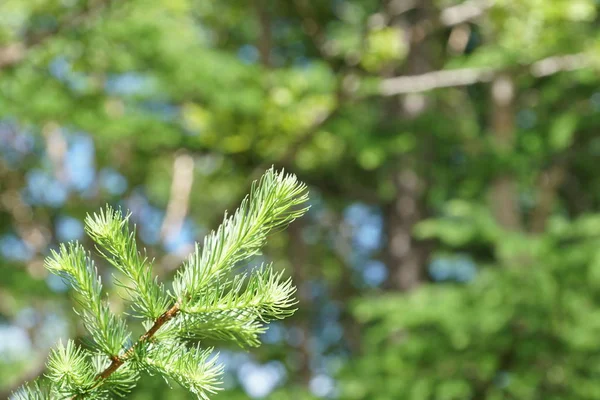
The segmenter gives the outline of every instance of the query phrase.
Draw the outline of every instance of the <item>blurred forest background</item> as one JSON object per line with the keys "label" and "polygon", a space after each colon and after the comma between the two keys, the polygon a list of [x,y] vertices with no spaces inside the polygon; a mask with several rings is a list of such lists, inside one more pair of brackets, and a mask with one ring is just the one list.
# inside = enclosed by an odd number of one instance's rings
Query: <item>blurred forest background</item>
{"label": "blurred forest background", "polygon": [[[237,208],[251,181],[272,165],[295,173],[310,186],[312,207],[308,215],[272,238],[264,256],[291,275],[298,287],[299,311],[286,322],[272,323],[261,348],[246,352],[231,347],[220,350],[226,367],[225,391],[215,399],[473,399],[600,399],[600,0],[311,0],[0,0],[0,398],[42,372],[48,350],[59,338],[83,336],[64,285],[43,269],[43,257],[62,240],[84,240],[82,218],[107,203],[131,210],[140,241],[156,259],[156,275],[167,280],[199,239],[220,222],[224,211]],[[186,399],[188,394],[152,376],[142,381],[131,399]],[[125,306],[114,286],[109,297],[116,310]]]}

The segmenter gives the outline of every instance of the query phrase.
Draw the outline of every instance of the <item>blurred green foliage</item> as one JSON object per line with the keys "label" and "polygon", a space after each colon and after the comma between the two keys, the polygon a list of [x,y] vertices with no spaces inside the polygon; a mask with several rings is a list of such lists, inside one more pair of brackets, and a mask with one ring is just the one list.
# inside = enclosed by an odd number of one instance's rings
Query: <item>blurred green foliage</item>
{"label": "blurred green foliage", "polygon": [[[600,177],[596,171],[600,153],[599,6],[596,0],[425,0],[421,1],[327,0],[267,0],[212,2],[193,0],[3,0],[0,11],[0,334],[26,346],[27,361],[0,347],[0,386],[5,390],[43,369],[46,348],[60,336],[83,334],[79,324],[71,320],[65,293],[41,268],[42,256],[66,236],[84,240],[75,221],[108,202],[132,210],[140,239],[157,260],[157,275],[171,275],[197,240],[217,225],[223,210],[237,207],[251,180],[271,165],[291,170],[311,186],[312,209],[304,221],[273,237],[263,257],[285,268],[299,287],[300,311],[287,323],[273,325],[265,337],[266,346],[250,354],[224,348],[228,390],[220,397],[290,399],[333,397],[348,399],[600,399],[598,378]],[[184,398],[183,392],[149,378],[132,398]],[[111,304],[122,308],[118,289],[112,288]]]}

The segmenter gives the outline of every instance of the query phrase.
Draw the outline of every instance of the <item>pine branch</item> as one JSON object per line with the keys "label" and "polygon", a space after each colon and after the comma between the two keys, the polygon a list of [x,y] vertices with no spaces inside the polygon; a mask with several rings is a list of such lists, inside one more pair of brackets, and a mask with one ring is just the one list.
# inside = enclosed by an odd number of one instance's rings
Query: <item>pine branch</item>
{"label": "pine branch", "polygon": [[152,277],[150,261],[138,251],[134,231],[129,229],[127,217],[109,207],[86,219],[86,231],[96,242],[101,255],[128,278],[128,283],[119,282],[130,294],[137,316],[146,317],[146,331],[133,345],[124,319],[114,315],[102,299],[102,283],[93,262],[79,243],[70,243],[53,252],[46,262],[47,269],[63,277],[76,291],[83,321],[93,340],[93,351],[77,347],[70,340],[66,347],[61,344],[51,354],[47,363],[49,388],[37,383],[22,388],[14,395],[19,399],[104,399],[114,395],[121,397],[132,391],[142,370],[174,380],[202,399],[217,391],[222,368],[211,355],[213,350],[189,346],[190,339],[209,338],[232,341],[242,346],[259,346],[258,335],[264,331],[269,320],[287,317],[293,313],[295,286],[269,265],[250,272],[230,275],[241,262],[259,253],[268,233],[281,229],[304,213],[307,208],[296,208],[307,200],[306,187],[292,176],[269,169],[258,183],[253,184],[251,192],[233,216],[225,218],[223,224],[206,238],[202,250],[199,246],[175,279],[174,294],[169,293]]}
{"label": "pine branch", "polygon": [[[131,362],[122,366],[118,371],[114,371],[111,375],[106,377],[103,386],[106,386],[108,391],[120,397],[123,397],[130,392],[135,386],[139,377],[139,372]],[[112,362],[104,357],[94,357],[92,361],[93,361],[96,374],[96,385],[98,385],[99,378],[101,374]]]}
{"label": "pine branch", "polygon": [[98,374],[97,379],[99,382],[107,379],[127,361],[135,356],[136,350],[142,347],[146,343],[148,343],[162,326],[176,316],[180,310],[179,305],[177,303],[159,317],[150,328],[139,339],[134,345],[130,347],[124,355],[120,357],[113,357],[112,361],[108,367]]}

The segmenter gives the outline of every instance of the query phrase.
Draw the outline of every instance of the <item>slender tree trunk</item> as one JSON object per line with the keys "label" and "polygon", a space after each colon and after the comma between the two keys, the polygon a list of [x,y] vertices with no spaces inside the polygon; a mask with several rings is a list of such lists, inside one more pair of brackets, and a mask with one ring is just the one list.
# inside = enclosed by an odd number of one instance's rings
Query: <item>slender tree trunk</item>
{"label": "slender tree trunk", "polygon": [[[337,260],[342,267],[341,275],[336,287],[336,299],[342,304],[350,304],[350,301],[360,296],[360,292],[353,281],[353,273],[351,263],[345,255],[352,254],[354,234],[353,229],[345,222],[342,213],[336,217],[334,224],[338,227],[337,238],[335,246],[335,252]],[[361,354],[361,323],[356,320],[355,316],[350,307],[345,307],[341,310],[340,321],[343,327],[345,343],[352,354],[356,355]]]}
{"label": "slender tree trunk", "polygon": [[394,182],[397,191],[397,195],[393,202],[386,207],[385,214],[387,233],[387,244],[386,248],[388,269],[390,274],[387,288],[402,291],[408,291],[417,287],[426,277],[425,265],[428,257],[425,244],[414,239],[412,235],[415,224],[421,220],[422,214],[420,205],[423,186],[422,181],[412,168],[405,167],[399,170],[394,177]]}
{"label": "slender tree trunk", "polygon": [[260,31],[258,39],[257,47],[259,51],[260,59],[261,63],[264,67],[269,68],[272,66],[271,53],[272,44],[271,21],[269,11],[267,7],[267,0],[254,0],[254,3]]}
{"label": "slender tree trunk", "polygon": [[[385,208],[385,219],[387,239],[385,256],[389,273],[387,284],[387,289],[400,291],[408,291],[417,287],[426,277],[426,265],[428,257],[428,250],[426,244],[415,240],[412,235],[414,227],[424,216],[423,198],[426,188],[426,183],[418,171],[416,158],[422,161],[422,157],[413,155],[401,155],[398,164],[398,169],[393,172],[391,177],[396,191],[395,199]],[[431,60],[432,56],[430,43],[419,25],[419,20],[427,20],[435,10],[430,1],[426,0],[419,3],[416,18],[405,31],[405,36],[409,38],[410,48],[404,67],[404,73],[410,75],[426,73],[432,69]],[[388,104],[388,110],[393,110],[395,117],[408,121],[417,117],[427,109],[427,98],[421,94],[411,94],[401,98],[400,104],[396,101]]]}
{"label": "slender tree trunk", "polygon": [[[501,74],[492,81],[491,94],[492,106],[491,125],[494,142],[497,147],[498,152],[507,153],[513,151],[515,139],[515,113],[514,106],[515,90],[512,78],[505,74]],[[518,188],[513,176],[508,173],[502,173],[494,180],[490,193],[490,199],[492,211],[498,224],[503,228],[508,230],[517,231],[521,229],[521,218],[518,201]]]}
{"label": "slender tree trunk", "polygon": [[311,355],[310,340],[311,336],[310,323],[311,307],[310,288],[308,282],[306,269],[308,260],[308,251],[307,246],[302,236],[302,230],[304,224],[302,220],[297,220],[289,226],[288,230],[289,234],[289,258],[292,264],[294,282],[297,288],[297,295],[298,303],[297,307],[300,311],[295,319],[297,326],[301,333],[300,343],[298,347],[298,372],[297,379],[307,388],[311,378],[311,371],[310,367]]}
{"label": "slender tree trunk", "polygon": [[543,233],[545,229],[547,221],[553,210],[558,191],[565,179],[566,174],[564,165],[558,164],[542,172],[538,182],[537,203],[531,214],[530,229],[531,233]]}

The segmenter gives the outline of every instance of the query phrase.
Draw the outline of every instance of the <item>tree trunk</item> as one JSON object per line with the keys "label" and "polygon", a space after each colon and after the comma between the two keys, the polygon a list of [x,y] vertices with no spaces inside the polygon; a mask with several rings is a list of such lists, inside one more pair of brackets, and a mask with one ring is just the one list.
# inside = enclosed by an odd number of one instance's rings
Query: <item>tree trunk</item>
{"label": "tree trunk", "polygon": [[[424,217],[422,200],[426,187],[426,183],[417,171],[415,159],[424,160],[421,155],[400,155],[398,162],[398,169],[392,172],[392,179],[396,192],[395,199],[384,209],[387,239],[385,256],[389,273],[386,289],[401,291],[408,291],[417,287],[426,277],[426,265],[428,257],[428,250],[425,243],[417,241],[412,236],[414,226]],[[432,57],[430,53],[431,47],[427,36],[418,22],[422,20],[427,20],[435,10],[430,1],[421,1],[419,5],[414,21],[410,21],[404,35],[410,39],[410,50],[403,68],[405,74],[411,75],[429,72],[432,68],[431,61]],[[412,94],[401,97],[401,102],[388,103],[388,112],[393,110],[395,118],[408,121],[417,117],[425,111],[428,105],[426,97],[421,94]]]}
{"label": "tree trunk", "polygon": [[531,214],[530,229],[531,233],[539,234],[544,232],[548,218],[552,213],[555,203],[558,191],[565,179],[566,174],[565,167],[560,164],[556,164],[547,170],[542,172],[538,182],[537,203]]}
{"label": "tree trunk", "polygon": [[[515,139],[514,84],[510,76],[502,74],[496,77],[492,83],[491,93],[492,107],[491,124],[494,142],[499,152],[506,154],[513,150]],[[518,201],[518,190],[516,182],[510,173],[503,172],[494,180],[490,193],[491,208],[498,224],[503,228],[508,230],[517,231],[521,229],[521,219]]]}
{"label": "tree trunk", "polygon": [[402,168],[395,174],[394,181],[397,191],[397,195],[393,202],[386,207],[385,214],[387,239],[386,254],[389,276],[387,288],[400,291],[408,291],[417,287],[426,277],[426,264],[428,256],[425,243],[417,241],[412,237],[412,232],[416,223],[420,221],[422,217],[420,203],[423,186],[419,176],[410,168]]}
{"label": "tree trunk", "polygon": [[297,307],[299,311],[296,316],[296,327],[300,329],[301,334],[300,343],[298,347],[298,359],[297,380],[301,382],[307,388],[311,378],[310,360],[311,362],[311,353],[310,342],[311,334],[310,325],[311,307],[310,289],[307,276],[308,249],[302,235],[303,221],[300,219],[291,224],[288,229],[289,235],[289,258],[291,261],[293,272],[293,279],[297,289],[297,295],[298,303]]}
{"label": "tree trunk", "polygon": [[271,22],[270,15],[264,0],[254,0],[257,18],[260,30],[257,46],[259,53],[261,63],[264,67],[269,68],[272,66],[271,59],[272,37],[271,30]]}

